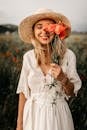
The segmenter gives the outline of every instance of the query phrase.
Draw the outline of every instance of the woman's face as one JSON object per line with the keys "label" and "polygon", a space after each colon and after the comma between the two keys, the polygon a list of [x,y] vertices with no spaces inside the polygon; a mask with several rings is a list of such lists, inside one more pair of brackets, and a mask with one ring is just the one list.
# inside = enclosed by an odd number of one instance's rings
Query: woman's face
{"label": "woman's face", "polygon": [[48,44],[52,41],[54,37],[54,33],[50,32],[52,33],[47,32],[45,28],[45,25],[55,23],[51,20],[47,19],[43,20],[41,20],[36,23],[34,27],[34,33],[35,37],[40,43],[44,45]]}

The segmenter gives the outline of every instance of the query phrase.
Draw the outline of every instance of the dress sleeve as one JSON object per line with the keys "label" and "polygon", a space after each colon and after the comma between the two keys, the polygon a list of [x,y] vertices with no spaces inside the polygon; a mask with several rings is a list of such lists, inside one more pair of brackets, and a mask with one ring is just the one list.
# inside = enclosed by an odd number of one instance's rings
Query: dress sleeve
{"label": "dress sleeve", "polygon": [[81,87],[81,83],[82,84],[79,76],[77,72],[76,63],[76,57],[74,53],[74,52],[71,51],[71,52],[68,58],[68,72],[67,73],[68,77],[70,80],[74,85],[74,92],[76,96],[78,92],[78,91]]}
{"label": "dress sleeve", "polygon": [[29,95],[30,90],[28,84],[28,79],[29,69],[27,57],[24,55],[23,58],[23,62],[20,76],[18,85],[16,93],[18,94],[22,92],[25,96],[25,98],[28,98],[30,94]]}

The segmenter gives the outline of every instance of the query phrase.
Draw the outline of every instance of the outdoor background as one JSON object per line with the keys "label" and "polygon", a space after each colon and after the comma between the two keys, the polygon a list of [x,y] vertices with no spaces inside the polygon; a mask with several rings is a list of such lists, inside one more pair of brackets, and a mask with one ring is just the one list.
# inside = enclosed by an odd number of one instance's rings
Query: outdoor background
{"label": "outdoor background", "polygon": [[37,9],[40,8],[49,8],[62,13],[66,16],[68,17],[71,22],[72,28],[72,32],[69,38],[66,39],[66,42],[67,46],[75,52],[77,60],[77,70],[80,77],[82,81],[82,86],[78,93],[77,97],[71,98],[68,103],[71,110],[75,127],[75,130],[87,130],[87,78],[87,12],[87,1],[85,0],[42,0],[44,1],[38,0],[34,0],[30,2],[29,0],[14,0],[16,1],[8,0],[0,0],[0,113],[0,130],[15,130],[16,126],[17,114],[18,100],[18,96],[16,93],[16,91],[20,74],[22,63],[23,54],[30,49],[34,47],[30,44],[26,44],[21,41],[18,34],[18,26],[21,20],[25,17],[31,14]]}

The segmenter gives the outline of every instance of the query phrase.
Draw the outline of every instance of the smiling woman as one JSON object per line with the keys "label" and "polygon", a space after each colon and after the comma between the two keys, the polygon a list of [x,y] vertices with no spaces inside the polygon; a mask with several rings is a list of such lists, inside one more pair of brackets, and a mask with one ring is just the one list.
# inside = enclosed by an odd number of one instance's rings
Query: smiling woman
{"label": "smiling woman", "polygon": [[[63,14],[57,13],[51,10],[47,9],[42,9],[44,10],[39,10],[34,14],[26,18],[20,23],[19,28],[19,34],[22,40],[27,43],[31,43],[34,45],[34,49],[25,53],[23,57],[23,64],[19,81],[17,92],[19,95],[18,119],[17,122],[17,130],[54,130],[74,130],[73,119],[72,121],[72,116],[67,103],[66,100],[70,97],[77,95],[77,93],[81,86],[81,81],[77,73],[76,68],[76,59],[75,55],[70,49],[66,48],[65,44],[64,39],[70,35],[71,29],[71,25],[67,17],[66,18]],[[50,25],[51,24],[57,24],[57,28],[56,31],[58,33],[48,31],[46,27]],[[62,32],[64,37],[61,40],[60,33]],[[51,58],[54,57],[54,55],[56,59],[55,61]],[[63,27],[59,31],[58,27]],[[60,26],[60,22],[61,22],[61,26]]]}

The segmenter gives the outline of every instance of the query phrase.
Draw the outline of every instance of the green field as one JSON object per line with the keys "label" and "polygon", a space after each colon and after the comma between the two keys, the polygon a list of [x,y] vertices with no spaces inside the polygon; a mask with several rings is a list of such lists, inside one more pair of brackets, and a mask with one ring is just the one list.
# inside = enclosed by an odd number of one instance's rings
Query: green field
{"label": "green field", "polygon": [[[27,50],[32,49],[32,45],[30,44],[26,44],[21,41],[18,35],[17,30],[16,32],[10,33],[8,32],[0,34],[0,112],[1,110],[0,119],[0,130],[15,130],[16,124],[17,113],[18,97],[16,94],[16,91],[20,73],[22,64],[22,61],[23,55]],[[69,48],[70,48],[75,52],[77,60],[77,70],[82,81],[82,87],[79,92],[77,96],[70,99],[69,102],[68,101],[71,110],[75,126],[75,130],[87,130],[87,33],[72,33],[70,37],[66,39],[66,43],[68,47]]]}

